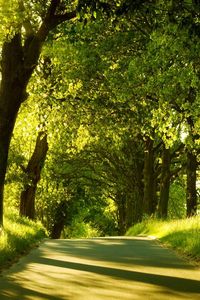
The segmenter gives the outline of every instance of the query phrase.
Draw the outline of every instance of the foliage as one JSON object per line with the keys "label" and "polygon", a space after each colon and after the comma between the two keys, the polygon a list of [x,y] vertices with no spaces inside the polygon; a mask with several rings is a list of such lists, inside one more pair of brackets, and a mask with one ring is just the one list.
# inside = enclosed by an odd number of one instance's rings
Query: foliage
{"label": "foliage", "polygon": [[0,265],[1,267],[11,262],[16,259],[20,255],[25,253],[33,247],[37,245],[46,235],[45,231],[41,223],[37,222],[38,223],[28,220],[27,218],[23,218],[19,217],[16,210],[10,209],[9,214],[6,214],[5,219],[5,223],[4,230],[0,236]]}
{"label": "foliage", "polygon": [[101,234],[97,229],[93,228],[93,227],[90,223],[86,223],[82,221],[80,221],[79,217],[77,220],[75,217],[71,225],[67,227],[64,230],[62,234],[61,238],[91,238],[101,236]]}
{"label": "foliage", "polygon": [[[66,236],[80,235],[82,223],[83,234],[88,235],[93,230],[100,235],[111,234],[121,227],[121,233],[130,226],[143,218],[144,166],[146,141],[150,139],[153,143],[153,172],[155,187],[155,209],[159,203],[161,180],[162,156],[162,145],[170,149],[170,191],[168,215],[172,218],[183,217],[185,213],[185,186],[181,183],[183,174],[186,174],[186,153],[189,149],[198,156],[200,143],[199,132],[199,60],[198,55],[200,48],[198,28],[199,24],[199,11],[188,1],[184,1],[179,10],[174,1],[138,1],[134,4],[130,1],[86,1],[76,20],[61,24],[50,33],[43,48],[38,65],[28,85],[29,99],[22,104],[17,120],[11,144],[5,194],[8,202],[12,199],[12,204],[18,208],[20,191],[26,179],[23,170],[32,154],[38,130],[45,128],[48,134],[49,151],[38,189],[36,203],[37,216],[43,223],[49,232],[59,218],[64,218]],[[46,5],[50,3],[41,1],[37,2],[25,1],[21,12],[10,6],[3,5],[4,17],[7,8],[15,21],[24,23],[27,17],[36,31],[45,13]],[[8,16],[3,18],[4,26],[11,26],[11,20]],[[78,10],[83,4],[80,0]],[[110,209],[110,200],[114,209]],[[29,15],[32,10],[35,14]],[[12,29],[9,33],[11,39]],[[12,3],[17,5],[17,0]]]}
{"label": "foliage", "polygon": [[169,204],[168,213],[168,217],[172,219],[180,219],[185,217],[186,213],[186,200],[185,202],[186,197],[185,188],[183,180],[179,180],[178,182],[176,181],[172,183],[170,187]]}
{"label": "foliage", "polygon": [[137,235],[146,235],[153,236],[157,237],[160,241],[173,248],[190,257],[190,258],[200,260],[200,242],[199,238],[200,230],[200,215],[192,218],[182,220],[160,221],[152,219],[153,220],[147,220],[132,227],[127,231],[126,235],[130,236]]}

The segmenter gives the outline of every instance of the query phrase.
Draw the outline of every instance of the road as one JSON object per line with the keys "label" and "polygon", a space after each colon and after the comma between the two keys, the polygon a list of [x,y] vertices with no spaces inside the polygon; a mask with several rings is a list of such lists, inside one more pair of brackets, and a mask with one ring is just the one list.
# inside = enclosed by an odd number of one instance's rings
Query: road
{"label": "road", "polygon": [[160,246],[156,241],[146,238],[112,237],[114,238],[100,238],[76,240],[47,240],[38,248],[31,251],[27,256],[23,257],[9,269],[2,273],[0,279],[0,299],[19,300],[44,300],[48,299],[53,300],[108,300],[117,299],[121,300],[132,299],[138,299],[142,300],[151,299],[166,300],[179,299],[188,299],[193,300],[200,299],[200,270],[185,262],[174,254],[174,252],[165,248]]}

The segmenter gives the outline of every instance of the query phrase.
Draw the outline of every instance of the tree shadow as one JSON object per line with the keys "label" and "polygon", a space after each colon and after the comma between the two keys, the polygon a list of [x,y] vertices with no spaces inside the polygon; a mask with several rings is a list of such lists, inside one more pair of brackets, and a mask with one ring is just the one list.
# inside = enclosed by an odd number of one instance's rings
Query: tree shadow
{"label": "tree shadow", "polygon": [[[0,280],[0,300],[23,300],[27,299],[56,300],[63,300],[72,299],[68,294],[64,298],[61,296],[54,296],[53,287],[48,287],[53,292],[46,296],[45,292],[37,290],[37,286],[31,288],[26,288],[26,282],[21,283],[17,283],[18,272],[27,269],[30,275],[32,270],[28,270],[30,264],[38,264],[43,271],[47,268],[48,272],[44,272],[43,277],[45,282],[54,282],[54,275],[56,271],[64,275],[62,283],[72,283],[75,287],[92,288],[96,287],[102,290],[108,288],[107,283],[115,281],[118,283],[122,293],[127,292],[123,287],[120,287],[120,282],[126,282],[130,288],[128,292],[132,293],[133,288],[144,284],[144,290],[137,292],[146,294],[145,284],[154,287],[159,295],[175,297],[177,299],[199,299],[200,291],[200,280],[196,279],[185,278],[173,276],[173,272],[176,268],[176,275],[178,270],[185,269],[191,271],[196,268],[186,264],[167,249],[160,247],[156,242],[139,239],[130,239],[116,238],[114,239],[106,238],[101,239],[79,240],[47,240],[40,248],[36,249],[18,263],[18,268],[10,269]],[[171,268],[170,274],[162,270],[162,274],[159,274],[159,268]],[[65,278],[65,274],[73,274],[78,271],[77,278],[72,277]],[[149,266],[155,268],[156,271],[154,275],[154,269],[143,268],[143,266]],[[133,267],[142,266],[142,271]],[[92,278],[97,278],[96,283]],[[105,265],[110,262],[113,265]],[[40,269],[36,269],[35,275]],[[31,277],[26,279],[31,281]],[[185,298],[180,296],[184,294]]]}
{"label": "tree shadow", "polygon": [[[188,294],[193,295],[200,294],[200,282],[196,280],[181,278],[170,276],[153,274],[127,270],[102,266],[92,265],[83,263],[79,263],[47,258],[43,257],[37,258],[37,263],[44,265],[52,266],[60,268],[60,273],[63,273],[62,268],[90,273],[105,276],[103,277],[132,282],[130,284],[139,283],[153,285],[163,289],[163,293],[172,294],[176,292],[183,293],[187,296]],[[7,280],[3,287],[1,282],[0,287],[1,288],[0,295],[0,299],[3,300],[13,299],[19,300],[19,294],[20,296],[20,300],[24,300],[28,297],[32,297],[32,299],[43,299],[56,300],[71,299],[66,297],[62,298],[61,296],[46,295],[43,293],[37,291],[37,286],[34,290],[25,288],[13,281]],[[48,279],[49,274],[43,275]],[[91,284],[88,280],[88,285]],[[79,282],[77,285],[79,286]]]}
{"label": "tree shadow", "polygon": [[[24,287],[20,284],[19,283],[15,283],[14,281],[7,280],[0,283],[0,299],[3,300],[23,300],[32,299],[51,300],[67,300],[71,298],[63,297],[59,297],[51,295],[48,295],[37,291],[37,287],[35,287],[34,291],[33,289],[29,289]],[[2,285],[3,282],[3,287]]]}
{"label": "tree shadow", "polygon": [[200,281],[196,280],[182,278],[171,276],[152,274],[135,271],[123,270],[123,269],[100,266],[81,263],[72,262],[59,260],[46,258],[42,257],[37,262],[51,266],[53,266],[81,271],[93,273],[118,279],[136,282],[140,282],[155,285],[179,292],[190,293],[200,293]]}
{"label": "tree shadow", "polygon": [[96,238],[88,240],[87,239],[79,240],[62,240],[62,244],[58,240],[54,240],[47,242],[48,247],[55,251],[69,255],[75,256],[79,258],[88,259],[93,261],[98,260],[106,261],[123,264],[130,264],[142,266],[150,266],[159,268],[182,269],[192,270],[195,269],[195,266],[188,264],[176,255],[175,255],[173,251],[160,246],[158,243],[152,240],[124,238]]}

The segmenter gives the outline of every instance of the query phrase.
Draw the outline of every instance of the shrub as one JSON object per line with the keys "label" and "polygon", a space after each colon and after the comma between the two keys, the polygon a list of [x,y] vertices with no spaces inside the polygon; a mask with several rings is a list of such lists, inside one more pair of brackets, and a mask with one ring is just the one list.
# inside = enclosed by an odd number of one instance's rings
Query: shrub
{"label": "shrub", "polygon": [[19,217],[16,212],[12,211],[12,212],[5,216],[4,225],[4,229],[0,236],[0,266],[3,266],[10,262],[12,262],[17,256],[22,254],[28,251],[46,236],[44,229],[40,223],[31,221],[26,218]]}

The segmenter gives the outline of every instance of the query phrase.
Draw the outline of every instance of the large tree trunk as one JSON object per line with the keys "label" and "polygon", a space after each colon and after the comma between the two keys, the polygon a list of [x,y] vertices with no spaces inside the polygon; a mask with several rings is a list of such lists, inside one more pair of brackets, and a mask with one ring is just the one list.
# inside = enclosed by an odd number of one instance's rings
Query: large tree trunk
{"label": "large tree trunk", "polygon": [[45,132],[39,132],[36,142],[35,148],[32,156],[25,171],[26,175],[26,181],[29,183],[25,184],[25,185],[24,189],[21,194],[20,205],[20,215],[25,216],[31,219],[34,219],[35,215],[35,197],[37,186],[38,181],[39,183],[42,167],[43,167],[46,156],[48,150],[47,135]]}
{"label": "large tree trunk", "polygon": [[26,97],[26,92],[25,92],[27,81],[23,74],[22,61],[23,54],[22,52],[21,39],[19,34],[16,34],[10,42],[5,42],[2,49],[2,78],[0,88],[0,226],[4,225],[3,224],[3,193],[4,189],[5,177],[7,165],[8,151],[13,130],[17,114],[21,103]]}
{"label": "large tree trunk", "polygon": [[[186,197],[187,207],[187,217],[191,217],[197,213],[197,190],[196,186],[197,174],[196,175],[197,167],[197,157],[195,153],[193,153],[192,149],[188,149],[187,154],[187,167],[186,165],[187,181]],[[190,130],[190,136],[194,145],[195,145],[195,141],[196,137],[198,140],[199,136],[198,134],[194,135],[194,122],[192,116],[187,117],[187,122],[189,126]],[[196,98],[196,92],[195,88],[190,87],[188,98],[189,103],[192,105],[194,102]]]}
{"label": "large tree trunk", "polygon": [[127,177],[126,206],[126,224],[125,229],[126,231],[132,226],[137,223],[138,223],[142,220],[143,206],[144,191],[143,176],[143,170],[144,164],[143,160],[142,151],[142,149],[140,153],[140,149],[136,149],[138,150],[136,156],[135,156],[133,165],[129,172],[127,173]]}
{"label": "large tree trunk", "polygon": [[143,208],[143,214],[151,216],[155,211],[155,201],[156,203],[155,196],[155,185],[154,166],[154,155],[153,142],[154,141],[149,138],[146,142],[145,148],[144,163],[144,189]]}
{"label": "large tree trunk", "polygon": [[196,215],[197,211],[197,196],[196,181],[197,177],[196,173],[197,167],[197,160],[196,155],[189,151],[187,153],[187,189],[186,193],[187,205],[187,217],[192,217],[190,216]]}
{"label": "large tree trunk", "polygon": [[5,179],[7,165],[8,153],[10,142],[16,119],[18,111],[22,102],[27,98],[26,89],[29,80],[33,70],[33,67],[28,68],[28,62],[25,70],[24,61],[24,54],[22,46],[20,34],[16,34],[10,41],[4,43],[2,50],[2,77],[0,89],[0,167],[1,165],[0,172],[0,226],[3,226],[3,195]]}
{"label": "large tree trunk", "polygon": [[165,146],[164,146],[162,158],[162,166],[160,182],[160,198],[158,208],[158,216],[161,218],[166,218],[168,213],[169,192],[170,184],[170,150],[165,148]]}
{"label": "large tree trunk", "polygon": [[141,189],[139,188],[142,186],[136,186],[132,189],[131,193],[127,193],[126,210],[126,220],[125,231],[126,231],[132,226],[137,223],[141,222],[142,218],[142,207],[143,193],[141,193]]}

